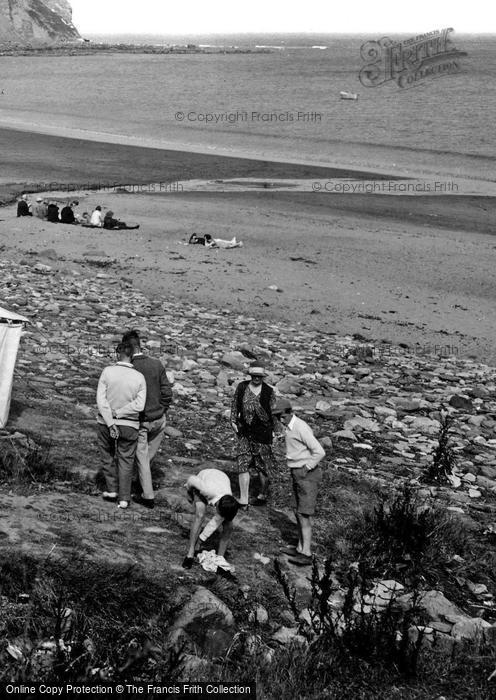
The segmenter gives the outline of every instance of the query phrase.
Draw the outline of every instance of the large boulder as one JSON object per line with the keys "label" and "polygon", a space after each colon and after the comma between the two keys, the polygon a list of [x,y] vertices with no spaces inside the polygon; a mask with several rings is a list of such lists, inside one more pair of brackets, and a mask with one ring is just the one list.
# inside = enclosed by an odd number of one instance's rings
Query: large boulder
{"label": "large boulder", "polygon": [[168,643],[180,647],[185,643],[187,650],[196,655],[214,658],[224,655],[233,640],[234,634],[234,619],[231,611],[223,602],[207,589],[203,587],[199,587],[190,599],[184,606],[175,621],[169,634]]}

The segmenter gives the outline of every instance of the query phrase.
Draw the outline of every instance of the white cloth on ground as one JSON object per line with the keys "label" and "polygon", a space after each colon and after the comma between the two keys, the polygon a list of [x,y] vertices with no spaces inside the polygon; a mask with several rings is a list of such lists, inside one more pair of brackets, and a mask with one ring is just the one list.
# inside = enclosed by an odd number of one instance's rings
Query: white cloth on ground
{"label": "white cloth on ground", "polygon": [[227,562],[224,557],[217,555],[214,550],[200,552],[197,556],[199,562],[205,571],[216,572],[218,568],[235,573],[235,567]]}

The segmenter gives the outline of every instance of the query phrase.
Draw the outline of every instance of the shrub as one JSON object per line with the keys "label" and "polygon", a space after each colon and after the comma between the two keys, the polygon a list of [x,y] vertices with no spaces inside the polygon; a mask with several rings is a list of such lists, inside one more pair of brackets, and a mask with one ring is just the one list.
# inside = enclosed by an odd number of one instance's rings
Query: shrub
{"label": "shrub", "polygon": [[450,442],[450,434],[454,420],[445,411],[441,410],[440,427],[438,438],[438,443],[434,451],[432,462],[429,467],[424,477],[424,482],[439,485],[450,483],[448,477],[452,474],[456,464],[456,456]]}
{"label": "shrub", "polygon": [[408,486],[403,488],[393,497],[382,496],[378,504],[373,511],[365,514],[362,522],[357,522],[353,528],[354,550],[356,558],[368,566],[373,574],[380,577],[394,577],[404,583],[416,584],[420,579],[433,584],[444,574],[446,564],[454,554],[464,553],[467,536],[459,521],[438,507],[421,504],[417,492]]}

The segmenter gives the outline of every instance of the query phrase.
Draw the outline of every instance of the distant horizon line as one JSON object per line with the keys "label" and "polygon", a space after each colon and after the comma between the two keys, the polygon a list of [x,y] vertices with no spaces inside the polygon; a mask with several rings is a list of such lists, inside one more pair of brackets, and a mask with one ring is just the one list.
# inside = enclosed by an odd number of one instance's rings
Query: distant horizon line
{"label": "distant horizon line", "polygon": [[[294,31],[251,31],[247,32],[237,31],[221,31],[223,32],[211,31],[197,32],[179,31],[163,33],[146,31],[140,32],[126,30],[114,31],[90,31],[78,30],[86,35],[105,36],[123,35],[121,34],[132,36],[173,36],[177,35],[194,36],[224,36],[228,35],[235,36],[265,35],[278,36],[286,36],[290,35],[301,36],[368,36],[375,35],[386,32],[399,35],[412,36],[416,32],[410,32],[387,29],[377,30],[378,31],[340,32],[314,31],[310,32]],[[496,31],[467,32],[454,30],[454,34],[466,36],[496,36]]]}

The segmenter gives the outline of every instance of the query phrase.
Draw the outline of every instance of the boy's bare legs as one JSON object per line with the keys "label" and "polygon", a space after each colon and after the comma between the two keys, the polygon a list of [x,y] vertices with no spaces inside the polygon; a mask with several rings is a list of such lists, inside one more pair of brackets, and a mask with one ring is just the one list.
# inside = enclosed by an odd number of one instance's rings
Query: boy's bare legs
{"label": "boy's bare legs", "polygon": [[247,470],[247,472],[239,473],[238,477],[239,477],[240,498],[239,499],[240,504],[245,505],[249,504],[249,490],[250,478],[250,474]]}
{"label": "boy's bare legs", "polygon": [[219,542],[217,554],[220,556],[224,557],[228,546],[233,528],[233,523],[230,521],[224,521],[222,528],[222,534]]}
{"label": "boy's bare legs", "polygon": [[195,546],[200,532],[206,509],[206,504],[195,495],[194,505],[195,503],[195,515],[190,527],[189,547],[187,555],[188,558],[193,558],[195,553]]}

